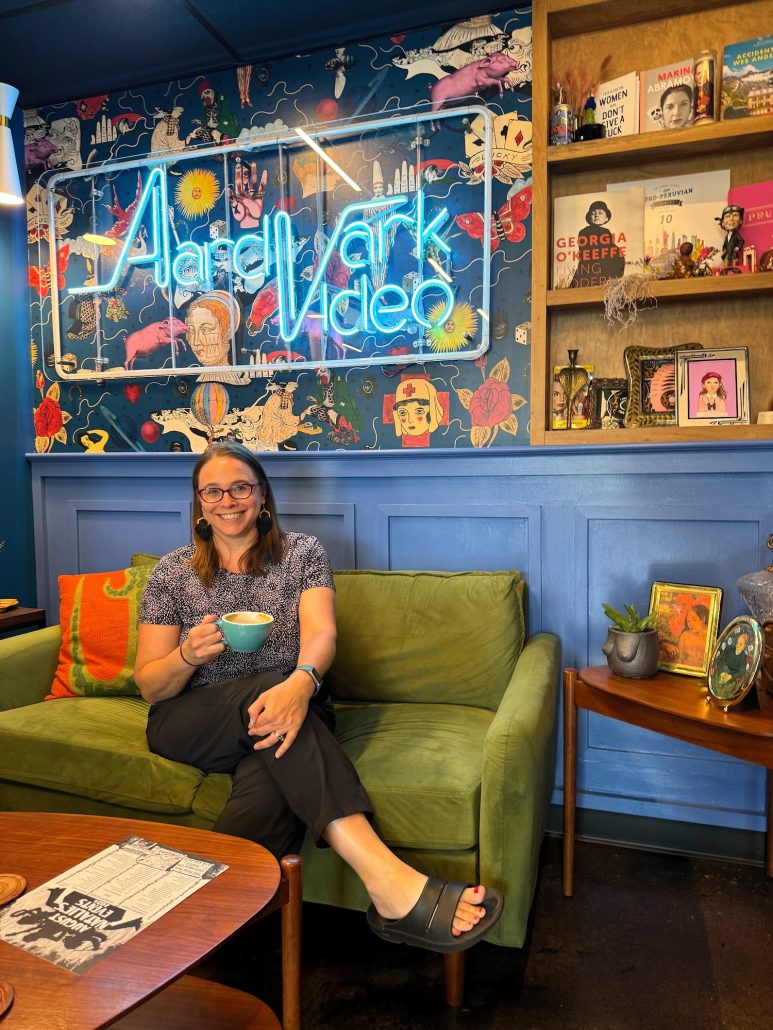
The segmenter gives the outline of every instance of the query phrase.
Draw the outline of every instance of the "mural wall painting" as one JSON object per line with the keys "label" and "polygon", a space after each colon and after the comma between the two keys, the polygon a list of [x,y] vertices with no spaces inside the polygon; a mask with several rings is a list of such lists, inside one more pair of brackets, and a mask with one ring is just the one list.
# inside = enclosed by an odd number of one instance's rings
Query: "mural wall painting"
{"label": "mural wall painting", "polygon": [[[202,451],[212,439],[238,439],[256,451],[475,448],[528,443],[531,162],[531,12],[527,9],[466,19],[451,25],[113,95],[80,99],[25,112],[32,373],[39,401],[32,413],[36,451]],[[321,159],[315,142],[335,164]]]}

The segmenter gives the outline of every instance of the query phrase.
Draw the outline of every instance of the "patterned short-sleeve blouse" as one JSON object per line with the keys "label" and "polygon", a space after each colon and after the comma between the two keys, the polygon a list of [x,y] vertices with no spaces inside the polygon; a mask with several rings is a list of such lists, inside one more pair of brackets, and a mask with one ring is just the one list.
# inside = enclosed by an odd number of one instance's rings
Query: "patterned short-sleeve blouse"
{"label": "patterned short-sleeve blouse", "polygon": [[297,664],[300,646],[298,610],[301,592],[316,587],[335,587],[327,554],[314,536],[291,532],[286,534],[286,553],[279,565],[268,565],[263,577],[233,573],[221,569],[207,589],[189,564],[195,550],[191,544],[169,553],[159,561],[149,579],[141,606],[139,622],[152,624],[182,626],[180,640],[184,641],[191,629],[207,615],[243,610],[266,611],[274,616],[272,635],[258,652],[243,654],[226,649],[221,655],[201,667],[191,678],[189,686],[194,687],[273,669],[290,670]]}

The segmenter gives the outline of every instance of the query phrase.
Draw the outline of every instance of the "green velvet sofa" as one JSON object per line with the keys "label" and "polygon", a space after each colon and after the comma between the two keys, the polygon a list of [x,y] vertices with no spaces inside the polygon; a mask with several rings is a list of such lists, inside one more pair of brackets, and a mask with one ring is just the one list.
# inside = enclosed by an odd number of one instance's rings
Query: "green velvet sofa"
{"label": "green velvet sofa", "polygon": [[[337,658],[326,679],[337,708],[337,736],[356,766],[373,802],[378,830],[390,846],[421,870],[437,876],[494,885],[506,894],[505,914],[488,939],[504,946],[523,945],[555,768],[556,716],[560,658],[557,638],[542,632],[526,640],[525,587],[517,572],[466,572],[462,573],[346,571],[336,573],[338,640]],[[211,774],[149,754],[144,735],[147,706],[140,697],[80,697],[43,701],[54,677],[60,640],[59,626],[0,640],[0,809],[69,812],[125,816],[210,828],[229,794],[230,776]],[[362,910],[369,902],[358,880],[332,851],[307,845],[304,851],[304,899]]]}

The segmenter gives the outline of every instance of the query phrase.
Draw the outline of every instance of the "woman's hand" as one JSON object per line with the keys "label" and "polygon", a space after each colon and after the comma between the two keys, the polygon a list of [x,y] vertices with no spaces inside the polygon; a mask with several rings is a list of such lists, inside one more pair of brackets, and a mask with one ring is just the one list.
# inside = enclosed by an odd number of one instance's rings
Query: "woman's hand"
{"label": "woman's hand", "polygon": [[[249,718],[248,731],[251,735],[262,738],[254,744],[255,751],[277,746],[275,757],[280,758],[292,745],[306,717],[314,686],[307,675],[303,672],[299,674],[293,673],[287,679],[263,692],[248,709]],[[279,741],[277,735],[281,735],[284,739]]]}
{"label": "woman's hand", "polygon": [[191,629],[186,639],[182,643],[181,647],[184,660],[190,664],[196,666],[204,665],[218,656],[224,651],[225,647],[222,634],[216,623],[219,616],[212,614],[204,617],[201,623]]}

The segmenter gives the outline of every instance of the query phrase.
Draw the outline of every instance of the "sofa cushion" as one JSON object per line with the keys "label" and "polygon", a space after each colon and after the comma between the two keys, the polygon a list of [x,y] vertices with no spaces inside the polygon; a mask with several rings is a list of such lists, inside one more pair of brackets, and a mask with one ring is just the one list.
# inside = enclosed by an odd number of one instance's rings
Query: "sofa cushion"
{"label": "sofa cushion", "polygon": [[[199,769],[150,754],[145,737],[148,706],[141,698],[89,697],[38,703],[3,713],[0,723],[0,779],[87,797],[123,806],[130,809],[167,813],[189,813],[196,808],[195,800],[205,775]],[[206,778],[220,781],[221,808],[230,790],[230,777],[219,774]]]}
{"label": "sofa cushion", "polygon": [[130,563],[132,567],[147,566],[154,567],[160,559],[160,556],[140,552],[136,552],[131,555]]}
{"label": "sofa cushion", "polygon": [[325,679],[335,700],[453,703],[495,710],[510,679],[525,639],[524,586],[517,571],[460,573],[372,571],[336,571],[335,575],[338,636],[336,658]]}
{"label": "sofa cushion", "polygon": [[337,708],[336,737],[356,767],[376,813],[378,832],[391,847],[420,847],[438,850],[473,849],[478,841],[483,745],[493,715],[484,710],[457,705],[437,704],[367,704],[363,705],[342,705]]}
{"label": "sofa cushion", "polygon": [[49,698],[114,695],[140,695],[132,676],[137,645],[137,632],[139,605],[153,567],[145,565],[112,572],[59,576],[62,642],[54,681]]}

